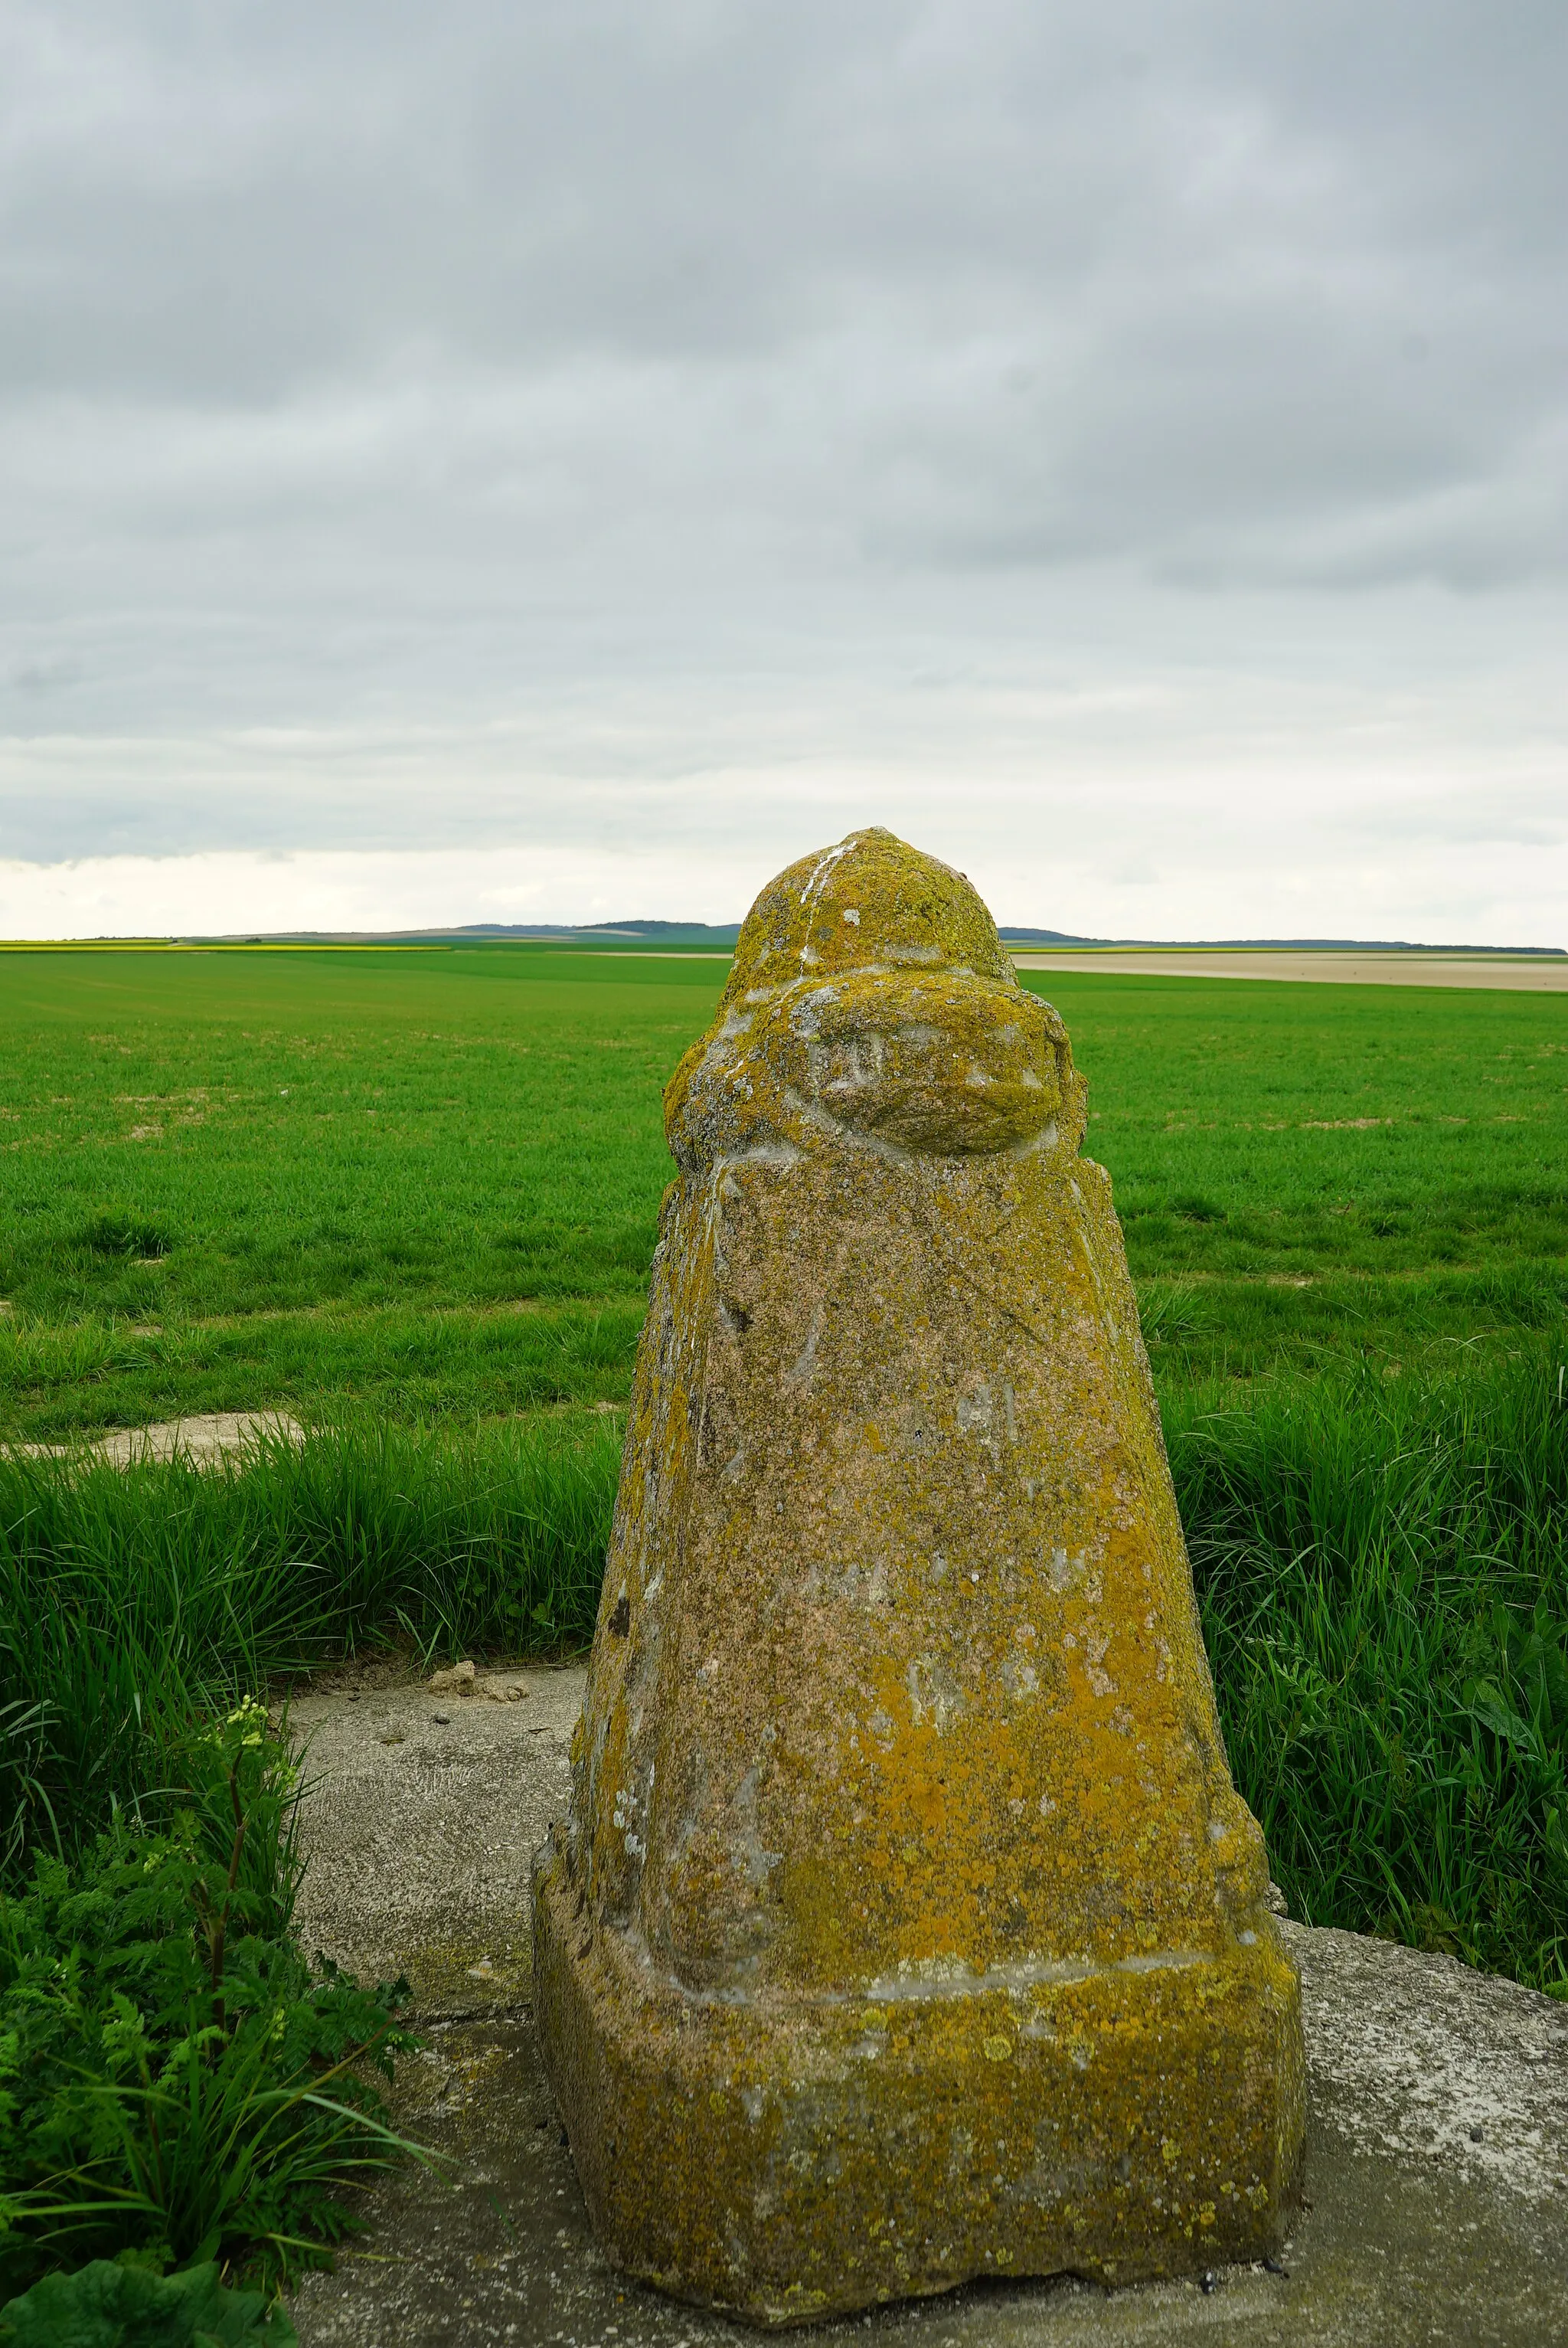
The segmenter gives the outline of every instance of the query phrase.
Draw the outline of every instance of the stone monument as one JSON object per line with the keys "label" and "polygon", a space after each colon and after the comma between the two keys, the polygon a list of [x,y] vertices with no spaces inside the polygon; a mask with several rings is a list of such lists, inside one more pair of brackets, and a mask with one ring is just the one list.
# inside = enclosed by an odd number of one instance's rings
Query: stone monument
{"label": "stone monument", "polygon": [[681,1176],[666,1196],[567,1819],[536,1861],[535,1998],[547,2063],[596,2229],[618,2263],[670,2291],[776,2326],[991,2277],[1072,2271],[1115,2284],[1259,2257],[1275,2244],[1299,2180],[1304,2098],[1298,1980],[1269,1911],[1263,1838],[1229,1778],[1123,1247],[1104,1171],[1081,1156],[1085,1092],[1056,1013],[1020,986],[987,911],[964,877],[874,829],[792,867],[764,891],[743,928],[719,1013],[668,1086],[665,1126]]}

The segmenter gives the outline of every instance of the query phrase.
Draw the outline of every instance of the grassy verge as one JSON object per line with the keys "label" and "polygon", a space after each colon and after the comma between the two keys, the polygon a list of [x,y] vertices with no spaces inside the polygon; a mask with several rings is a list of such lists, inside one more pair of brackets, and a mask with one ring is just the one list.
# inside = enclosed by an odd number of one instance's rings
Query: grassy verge
{"label": "grassy verge", "polygon": [[0,1413],[22,1441],[58,1443],[76,1434],[143,1425],[189,1413],[289,1408],[310,1419],[368,1404],[404,1423],[498,1416],[564,1404],[624,1399],[629,1391],[644,1303],[637,1297],[481,1307],[333,1309],[181,1324],[80,1321],[65,1324],[0,1321]]}
{"label": "grassy verge", "polygon": [[164,1746],[195,1715],[328,1658],[403,1637],[425,1652],[486,1647],[532,1653],[582,1640],[592,1622],[619,1460],[620,1423],[590,1416],[573,1426],[503,1424],[424,1441],[420,1429],[354,1421],[313,1434],[300,1451],[275,1440],[212,1471],[149,1463],[123,1470],[79,1460],[0,1458],[0,1704],[13,1704],[0,1756],[0,1830],[13,1850],[76,1843],[169,1777]]}
{"label": "grassy verge", "polygon": [[323,2188],[356,2171],[386,2165],[400,2150],[369,2073],[414,2044],[396,2024],[402,1982],[366,1992],[328,1965],[307,1963],[289,1926],[300,1869],[293,1841],[293,1776],[285,1739],[249,1701],[208,1725],[162,1710],[159,1756],[164,1771],[92,1833],[81,1800],[67,1818],[79,1832],[34,1852],[34,1869],[0,1902],[0,2301],[63,2269],[87,2268],[68,2291],[5,2311],[27,2336],[59,2341],[156,2335],[106,2322],[104,2294],[136,2297],[127,2270],[92,2262],[128,2260],[144,2298],[166,2268],[205,2268],[202,2289],[219,2308],[218,2269],[251,2268],[270,2285],[326,2255],[354,2222]]}
{"label": "grassy verge", "polygon": [[149,1465],[124,1473],[77,1458],[0,1461],[0,2301],[52,2270],[128,2252],[152,2269],[217,2260],[272,2280],[327,2253],[348,2221],[325,2187],[397,2151],[366,2069],[412,2044],[396,2025],[400,1983],[368,1989],[303,1955],[293,1934],[292,1772],[286,1740],[246,1692],[345,1650],[401,1637],[424,1646],[546,1648],[579,1637],[595,1604],[620,1443],[603,1419],[585,1418],[577,1429],[505,1426],[436,1445],[405,1429],[337,1428],[296,1451],[275,1442],[213,1474]]}
{"label": "grassy verge", "polygon": [[[1239,1410],[1231,1388],[1167,1394],[1167,1433],[1234,1772],[1264,1826],[1276,1873],[1297,1916],[1441,1948],[1546,1987],[1568,1981],[1568,1416],[1558,1400],[1556,1359],[1533,1350],[1458,1376],[1289,1380],[1255,1388]],[[503,1425],[423,1442],[415,1432],[344,1425],[210,1476],[172,1466],[116,1470],[14,1460],[0,1469],[0,1692],[48,1713],[14,1738],[3,1797],[14,1835],[36,1840],[52,1818],[79,1831],[158,1778],[159,1691],[224,1695],[331,1654],[401,1636],[424,1650],[560,1651],[590,1633],[617,1473],[619,1424],[585,1419],[541,1430]]]}
{"label": "grassy verge", "polygon": [[1568,1414],[1549,1357],[1492,1365],[1485,1375],[1399,1388],[1372,1375],[1341,1386],[1296,1382],[1252,1394],[1245,1409],[1185,1392],[1167,1409],[1167,1433],[1232,1766],[1239,1787],[1263,1825],[1275,1870],[1296,1916],[1451,1952],[1560,1994],[1568,1993]]}
{"label": "grassy verge", "polygon": [[[327,2253],[343,2211],[322,2187],[396,2152],[364,2067],[399,2050],[395,1983],[371,1992],[304,1961],[289,1926],[296,1875],[287,1749],[244,1693],[347,1651],[399,1642],[422,1651],[562,1652],[590,1633],[617,1478],[620,1423],[584,1412],[574,1420],[419,1430],[350,1420],[314,1431],[301,1451],[272,1442],[212,1473],[148,1463],[121,1471],[77,1459],[0,1459],[0,2294],[57,2267],[128,2250],[149,2270],[214,2260],[270,2276]],[[1259,1385],[1238,1409],[1234,1384],[1167,1394],[1166,1431],[1232,1765],[1296,1915],[1439,1949],[1568,1995],[1568,1416],[1554,1361],[1540,1350],[1472,1363],[1463,1376],[1296,1378]]]}

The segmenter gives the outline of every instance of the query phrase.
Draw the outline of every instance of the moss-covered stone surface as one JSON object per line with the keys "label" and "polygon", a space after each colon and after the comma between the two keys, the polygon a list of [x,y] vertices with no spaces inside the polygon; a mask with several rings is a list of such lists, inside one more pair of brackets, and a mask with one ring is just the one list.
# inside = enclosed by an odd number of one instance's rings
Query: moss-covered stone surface
{"label": "moss-covered stone surface", "polygon": [[543,2044],[590,2209],[614,2257],[670,2291],[776,2324],[950,2287],[969,2276],[1071,2271],[1117,2282],[1253,2256],[1276,2242],[1296,2185],[1304,2124],[1298,1981],[1269,1914],[1263,1840],[1227,1773],[1124,1251],[1103,1171],[1081,1157],[1085,1093],[1056,1014],[1019,987],[985,909],[962,876],[874,831],[791,868],[757,901],[713,1025],[671,1081],[666,1127],[682,1177],[667,1198],[567,1822],[538,1864],[535,1982]]}

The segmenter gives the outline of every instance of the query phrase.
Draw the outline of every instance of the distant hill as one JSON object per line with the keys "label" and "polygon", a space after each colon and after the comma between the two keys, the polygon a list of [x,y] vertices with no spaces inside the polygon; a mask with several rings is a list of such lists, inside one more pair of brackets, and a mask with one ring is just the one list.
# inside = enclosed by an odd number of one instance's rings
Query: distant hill
{"label": "distant hill", "polygon": [[[702,950],[728,953],[739,936],[740,923],[713,924],[640,918],[590,925],[545,923],[471,923],[457,927],[367,932],[301,932],[228,934],[221,937],[186,936],[185,943],[326,944],[412,944],[487,941]],[[1331,938],[1244,938],[1190,940],[1089,937],[1051,929],[999,924],[1002,938],[1019,946],[1156,951],[1302,951],[1562,957],[1568,949]]]}
{"label": "distant hill", "polygon": [[629,942],[705,945],[723,950],[733,948],[739,935],[739,923],[721,925],[641,919],[591,925],[522,924],[468,924],[443,935],[528,939],[609,940]]}
{"label": "distant hill", "polygon": [[[1416,942],[1320,938],[1235,938],[1208,941],[1090,937],[1048,929],[999,924],[1003,938],[1019,944],[1091,948],[1113,947],[1194,951],[1245,950],[1455,953],[1562,956],[1563,948],[1423,944]],[[718,925],[644,919],[629,919],[598,925],[470,924],[459,931],[439,934],[570,940],[703,945],[720,949],[733,948],[739,935],[739,923]]]}

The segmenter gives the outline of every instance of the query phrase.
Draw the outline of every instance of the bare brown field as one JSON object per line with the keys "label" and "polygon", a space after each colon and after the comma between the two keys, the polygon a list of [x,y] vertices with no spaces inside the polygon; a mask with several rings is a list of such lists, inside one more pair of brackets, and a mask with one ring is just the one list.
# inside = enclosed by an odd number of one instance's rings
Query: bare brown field
{"label": "bare brown field", "polygon": [[1501,958],[1301,950],[1247,950],[1097,949],[1015,950],[1012,958],[1018,968],[1166,976],[1568,993],[1568,958],[1505,960]]}

